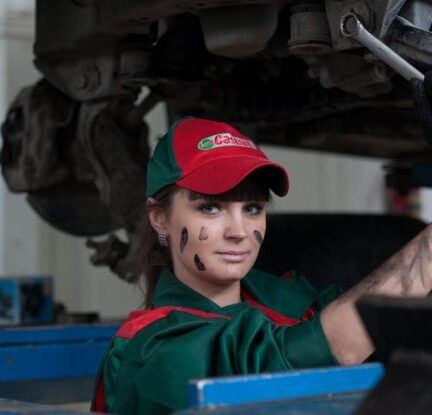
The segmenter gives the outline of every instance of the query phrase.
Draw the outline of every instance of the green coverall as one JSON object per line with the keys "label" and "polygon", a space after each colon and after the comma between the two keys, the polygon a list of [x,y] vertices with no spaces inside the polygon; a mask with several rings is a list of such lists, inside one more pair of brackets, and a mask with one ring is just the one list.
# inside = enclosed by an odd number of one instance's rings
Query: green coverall
{"label": "green coverall", "polygon": [[320,323],[319,311],[342,292],[340,288],[333,285],[324,290],[316,290],[304,278],[291,271],[289,279],[280,277],[252,269],[242,281],[242,303],[221,307],[181,283],[169,270],[165,269],[161,274],[155,292],[154,309],[132,312],[128,319],[116,334],[101,366],[92,410],[121,414],[160,415],[187,408],[188,382],[192,379],[243,374],[253,374],[283,371],[294,369],[336,365],[337,361],[331,353]]}

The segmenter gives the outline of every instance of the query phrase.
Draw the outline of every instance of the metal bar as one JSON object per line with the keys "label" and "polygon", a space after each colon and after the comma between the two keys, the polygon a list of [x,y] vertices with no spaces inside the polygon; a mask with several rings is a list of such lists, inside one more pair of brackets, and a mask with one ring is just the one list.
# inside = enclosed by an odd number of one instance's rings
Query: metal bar
{"label": "metal bar", "polygon": [[210,407],[196,408],[192,408],[175,413],[175,415],[324,415],[353,415],[363,399],[365,398],[366,392],[359,392],[351,394],[331,394],[323,396],[316,396],[298,399],[287,399],[259,402],[250,404],[228,405],[219,405]]}
{"label": "metal bar", "polygon": [[341,19],[340,28],[342,34],[346,37],[356,40],[371,52],[378,58],[388,65],[407,80],[418,79],[424,82],[424,75],[417,69],[380,40],[371,34],[363,25],[354,13],[348,13]]}
{"label": "metal bar", "polygon": [[0,347],[0,382],[34,381],[77,377],[94,376],[97,372],[98,368],[103,356],[108,349],[109,341],[104,340],[100,341],[93,341],[73,343],[18,346]]}
{"label": "metal bar", "polygon": [[189,404],[194,407],[206,407],[216,405],[233,405],[248,403],[254,403],[274,400],[304,398],[327,394],[350,393],[365,391],[375,386],[384,374],[383,366],[377,363],[350,367],[339,367],[319,369],[309,369],[263,375],[238,376],[199,380],[189,384]]}
{"label": "metal bar", "polygon": [[98,340],[110,340],[118,329],[120,325],[108,324],[95,324],[93,325],[55,326],[42,326],[21,328],[6,328],[0,329],[0,350],[4,347],[14,345],[18,345],[22,344],[29,345],[55,343],[77,342],[84,341],[86,342]]}

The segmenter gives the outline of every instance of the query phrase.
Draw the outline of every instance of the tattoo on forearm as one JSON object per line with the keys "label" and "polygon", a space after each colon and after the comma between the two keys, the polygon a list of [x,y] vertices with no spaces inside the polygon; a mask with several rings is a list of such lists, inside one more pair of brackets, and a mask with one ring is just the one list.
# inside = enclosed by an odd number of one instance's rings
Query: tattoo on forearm
{"label": "tattoo on forearm", "polygon": [[429,290],[431,285],[432,271],[432,251],[430,242],[427,234],[423,234],[404,248],[397,254],[392,257],[366,278],[361,283],[363,293],[374,293],[380,285],[381,286],[389,280],[394,278],[394,286],[399,286],[399,294],[406,296],[410,295],[416,287],[419,288]]}
{"label": "tattoo on forearm", "polygon": [[197,254],[194,257],[194,262],[196,267],[198,271],[205,271],[206,269],[206,268],[202,262]]}
{"label": "tattoo on forearm", "polygon": [[431,286],[430,281],[432,277],[432,273],[431,269],[432,265],[432,249],[430,241],[427,233],[423,233],[421,237],[421,245],[420,256],[421,260],[419,264],[419,277],[421,281],[423,287],[429,290]]}
{"label": "tattoo on forearm", "polygon": [[182,230],[180,240],[180,250],[181,254],[183,252],[188,240],[188,232],[186,228],[182,228]]}
{"label": "tattoo on forearm", "polygon": [[199,239],[200,241],[207,240],[209,236],[208,235],[207,229],[203,226],[202,226],[200,230]]}

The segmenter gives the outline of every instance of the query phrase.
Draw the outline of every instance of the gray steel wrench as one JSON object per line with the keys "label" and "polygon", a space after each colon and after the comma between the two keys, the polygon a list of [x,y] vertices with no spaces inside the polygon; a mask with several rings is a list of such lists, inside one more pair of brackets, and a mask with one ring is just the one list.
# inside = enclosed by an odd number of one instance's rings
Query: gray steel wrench
{"label": "gray steel wrench", "polygon": [[421,72],[373,35],[365,28],[355,13],[348,13],[341,19],[340,28],[342,34],[346,37],[354,39],[361,44],[373,54],[410,82],[411,79],[418,79],[424,82],[424,76]]}

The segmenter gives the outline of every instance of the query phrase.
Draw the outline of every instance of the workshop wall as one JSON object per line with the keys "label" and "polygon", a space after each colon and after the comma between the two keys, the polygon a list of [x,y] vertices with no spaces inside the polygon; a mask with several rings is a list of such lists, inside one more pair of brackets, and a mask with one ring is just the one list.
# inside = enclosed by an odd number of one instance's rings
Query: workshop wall
{"label": "workshop wall", "polygon": [[290,149],[283,149],[264,145],[264,150],[271,159],[285,166],[290,176],[290,189],[287,197],[282,199],[275,197],[273,201],[273,211],[308,212],[337,212],[382,213],[385,209],[384,173],[382,169],[383,160],[343,156]]}
{"label": "workshop wall", "polygon": [[[4,182],[0,179],[0,276],[37,274],[55,276],[55,300],[63,302],[70,311],[99,311],[104,318],[125,316],[130,310],[139,306],[143,297],[138,289],[121,281],[106,269],[99,269],[89,265],[90,251],[84,246],[85,240],[65,235],[49,227],[33,213],[26,203],[24,195],[13,195],[5,189]],[[264,150],[274,160],[286,166],[291,176],[291,191],[286,199],[274,199],[272,211],[321,212],[382,212],[384,208],[384,186],[380,160],[367,160],[359,158],[317,154],[265,146]],[[9,2],[2,0],[0,4],[0,112],[2,120],[9,104],[22,87],[33,83],[39,76],[32,64],[32,44],[33,40],[32,9],[34,1]],[[153,144],[167,128],[164,106],[160,105],[146,118],[150,125]],[[12,4],[16,7],[6,7]]]}
{"label": "workshop wall", "polygon": [[[32,64],[32,47],[34,24],[33,1],[1,1],[0,6],[0,106],[1,122],[4,119],[8,106],[21,87],[33,83],[39,76]],[[0,179],[0,246],[1,250],[0,263],[1,276],[10,273],[18,274],[31,272],[39,261],[39,231],[41,223],[34,219],[34,215],[26,204],[24,195],[13,195],[7,191],[4,181]]]}

